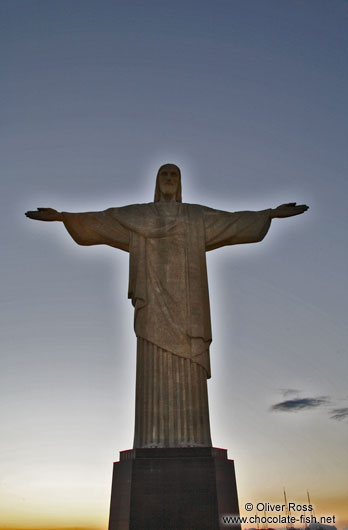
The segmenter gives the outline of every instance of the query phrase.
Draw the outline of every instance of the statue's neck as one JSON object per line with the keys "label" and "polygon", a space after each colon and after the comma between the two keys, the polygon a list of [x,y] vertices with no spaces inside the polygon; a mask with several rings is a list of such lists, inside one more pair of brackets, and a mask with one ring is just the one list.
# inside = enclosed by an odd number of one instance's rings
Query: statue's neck
{"label": "statue's neck", "polygon": [[175,203],[176,201],[176,200],[175,196],[171,195],[164,195],[162,194],[159,200],[159,202],[164,202],[168,203],[171,202]]}
{"label": "statue's neck", "polygon": [[181,210],[181,202],[175,201],[159,201],[155,203],[156,208],[157,207],[159,212],[162,212],[162,214],[169,215],[177,215]]}

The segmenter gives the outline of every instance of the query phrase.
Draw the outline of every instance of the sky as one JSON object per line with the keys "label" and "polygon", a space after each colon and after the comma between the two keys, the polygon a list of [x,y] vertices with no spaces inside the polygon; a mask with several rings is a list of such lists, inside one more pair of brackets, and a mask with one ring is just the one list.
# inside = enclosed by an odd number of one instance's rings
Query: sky
{"label": "sky", "polygon": [[183,201],[229,211],[260,210],[293,201],[311,206],[307,213],[292,219],[275,219],[263,243],[222,248],[207,254],[213,336],[211,351],[212,378],[208,385],[213,446],[226,448],[235,463],[241,513],[246,502],[283,502],[283,487],[290,502],[306,503],[308,490],[317,514],[335,515],[338,529],[348,528],[348,446],[347,276],[347,80],[348,2],[341,0],[259,0],[173,1],[3,0],[0,5],[1,43],[1,258],[0,457],[0,529],[107,528],[113,461],[133,443],[135,383],[135,342],[132,307],[127,299],[128,253],[108,247],[81,247],[75,244],[60,223],[40,223],[25,218],[24,211],[47,206],[66,211],[97,211],[108,207],[153,201],[156,171],[163,162],[174,162],[182,169]]}

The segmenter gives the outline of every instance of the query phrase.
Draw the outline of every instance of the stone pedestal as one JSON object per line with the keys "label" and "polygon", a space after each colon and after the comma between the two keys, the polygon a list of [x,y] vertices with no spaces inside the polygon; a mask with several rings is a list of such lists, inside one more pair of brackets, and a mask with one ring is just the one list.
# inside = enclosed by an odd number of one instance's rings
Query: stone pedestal
{"label": "stone pedestal", "polygon": [[[234,462],[227,459],[227,450],[209,447],[198,448],[172,448],[136,449],[120,452],[120,461],[114,464],[109,526],[109,530],[225,530],[233,527],[222,524],[221,516],[227,514],[239,514],[238,502],[234,466]],[[239,525],[234,525],[233,529],[238,530]]]}

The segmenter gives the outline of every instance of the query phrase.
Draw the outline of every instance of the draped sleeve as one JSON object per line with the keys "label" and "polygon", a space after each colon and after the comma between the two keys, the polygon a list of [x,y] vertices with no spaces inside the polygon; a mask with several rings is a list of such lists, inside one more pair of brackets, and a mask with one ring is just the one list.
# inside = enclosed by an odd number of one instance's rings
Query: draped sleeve
{"label": "draped sleeve", "polygon": [[227,212],[204,207],[205,239],[206,252],[223,246],[258,242],[262,240],[268,232],[271,222],[271,209],[257,211]]}
{"label": "draped sleeve", "polygon": [[130,238],[130,231],[127,223],[123,223],[118,219],[117,210],[122,210],[121,219],[127,217],[127,207],[121,208],[110,208],[104,211],[98,212],[92,212],[74,213],[62,212],[64,225],[74,241],[80,245],[96,245],[105,244],[129,252]]}

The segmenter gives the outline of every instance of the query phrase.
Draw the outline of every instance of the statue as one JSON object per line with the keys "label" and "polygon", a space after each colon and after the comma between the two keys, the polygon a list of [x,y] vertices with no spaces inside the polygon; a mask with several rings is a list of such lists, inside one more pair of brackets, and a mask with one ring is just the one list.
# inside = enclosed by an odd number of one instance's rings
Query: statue
{"label": "statue", "polygon": [[81,245],[105,244],[130,253],[129,283],[129,296],[135,309],[134,326],[137,340],[136,402],[134,448],[177,447],[211,447],[207,386],[207,380],[210,376],[209,347],[212,340],[205,252],[227,245],[259,242],[266,236],[273,218],[283,218],[301,214],[307,210],[307,206],[290,203],[261,211],[225,212],[199,205],[182,203],[180,170],[175,164],[166,164],[158,170],[154,202],[107,209],[101,212],[71,213],[44,208],[26,212],[28,218],[44,221],[61,221],[75,241]]}

